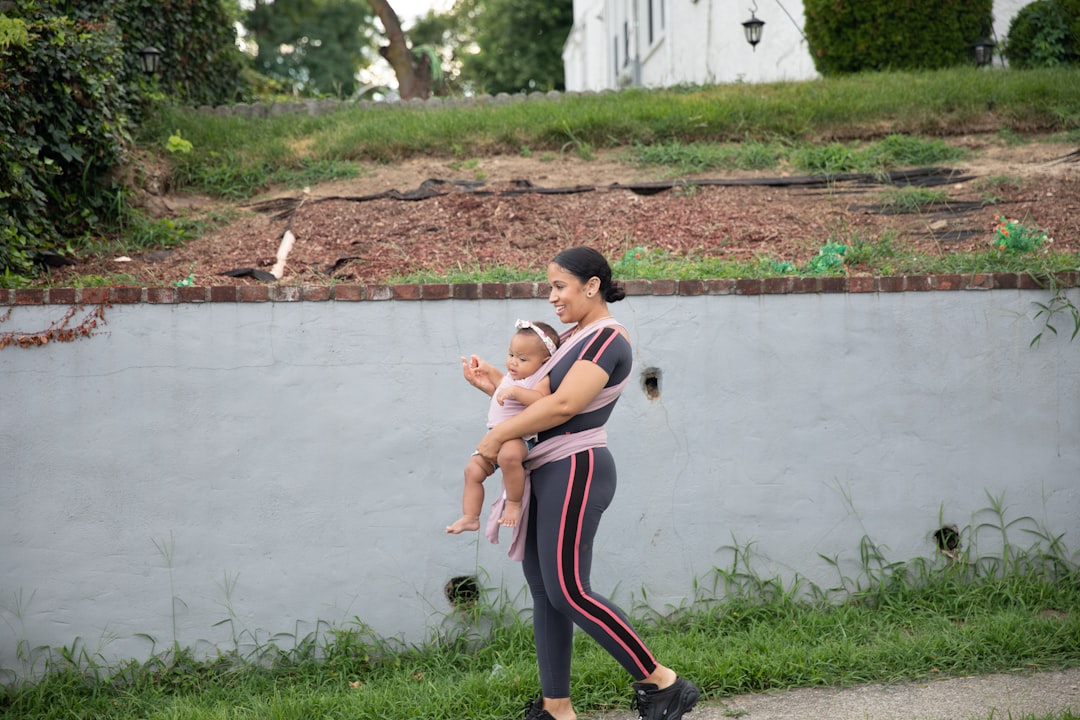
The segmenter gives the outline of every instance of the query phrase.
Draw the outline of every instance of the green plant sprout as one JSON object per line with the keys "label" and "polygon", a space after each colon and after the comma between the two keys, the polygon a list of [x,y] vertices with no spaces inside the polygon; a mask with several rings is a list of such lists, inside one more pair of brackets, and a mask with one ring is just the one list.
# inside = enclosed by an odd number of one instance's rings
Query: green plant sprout
{"label": "green plant sprout", "polygon": [[844,256],[849,247],[849,242],[840,243],[833,240],[825,243],[819,251],[818,255],[810,259],[803,268],[803,272],[808,275],[835,274],[844,270]]}
{"label": "green plant sprout", "polygon": [[185,155],[190,154],[193,150],[193,144],[189,141],[183,138],[180,130],[176,130],[168,139],[166,146],[166,150],[171,154],[180,154]]}
{"label": "green plant sprout", "polygon": [[1025,253],[1034,251],[1046,243],[1052,243],[1053,239],[1049,237],[1045,230],[1035,227],[1028,226],[1014,218],[999,216],[994,227],[992,244],[999,250],[1015,253]]}
{"label": "green plant sprout", "polygon": [[1033,319],[1037,321],[1041,318],[1043,322],[1043,329],[1035,335],[1029,344],[1029,347],[1036,347],[1040,344],[1046,330],[1057,336],[1058,330],[1053,323],[1060,314],[1068,315],[1072,323],[1072,331],[1070,337],[1070,342],[1074,340],[1080,332],[1080,310],[1066,294],[1065,289],[1053,283],[1054,295],[1045,303],[1036,301],[1032,303],[1037,309]]}
{"label": "green plant sprout", "polygon": [[194,264],[189,267],[189,274],[185,277],[181,279],[173,281],[170,284],[175,287],[190,287],[194,285],[196,281],[194,271]]}

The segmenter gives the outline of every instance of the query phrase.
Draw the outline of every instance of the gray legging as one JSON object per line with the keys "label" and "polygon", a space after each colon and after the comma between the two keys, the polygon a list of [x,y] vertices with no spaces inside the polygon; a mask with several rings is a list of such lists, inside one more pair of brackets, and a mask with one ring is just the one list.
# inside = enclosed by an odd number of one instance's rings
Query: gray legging
{"label": "gray legging", "polygon": [[534,602],[534,634],[542,690],[545,697],[558,698],[569,697],[570,673],[573,630],[575,624],[589,634],[638,681],[647,677],[657,666],[655,659],[619,609],[607,599],[593,592],[590,583],[593,541],[601,516],[612,500],[616,485],[616,471],[613,459],[606,447],[582,451],[568,458],[544,465],[531,471],[531,499],[523,568]]}

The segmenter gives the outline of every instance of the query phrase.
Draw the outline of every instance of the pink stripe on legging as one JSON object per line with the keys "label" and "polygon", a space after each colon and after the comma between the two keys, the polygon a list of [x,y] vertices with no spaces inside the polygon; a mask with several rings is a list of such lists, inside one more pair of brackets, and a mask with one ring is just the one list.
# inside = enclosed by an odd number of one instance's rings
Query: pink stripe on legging
{"label": "pink stripe on legging", "polygon": [[[647,677],[651,671],[644,666],[636,653],[611,628],[612,624],[620,626],[632,637],[637,637],[636,632],[608,608],[600,603],[592,603],[594,611],[590,612],[576,602],[567,584],[568,573],[563,565],[563,554],[560,550],[564,547],[570,501],[572,495],[578,455],[576,454],[570,457],[570,481],[564,502],[560,526],[557,558],[560,586],[565,598],[579,613],[605,629],[607,633],[633,660],[641,672],[641,677]],[[588,472],[580,506],[579,516],[574,518],[574,564],[572,576],[575,589],[579,597],[588,598],[582,584],[579,571],[580,565],[578,550],[580,546],[580,536],[583,518],[593,477],[594,459],[593,449],[587,450],[589,461]],[[641,649],[651,658],[651,654],[642,645]],[[601,619],[600,613],[607,619]]]}

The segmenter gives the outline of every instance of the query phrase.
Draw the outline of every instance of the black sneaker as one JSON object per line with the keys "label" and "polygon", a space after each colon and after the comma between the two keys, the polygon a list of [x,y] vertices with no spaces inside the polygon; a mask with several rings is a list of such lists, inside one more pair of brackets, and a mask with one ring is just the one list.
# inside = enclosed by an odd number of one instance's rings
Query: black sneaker
{"label": "black sneaker", "polygon": [[543,708],[543,697],[541,696],[525,705],[525,720],[556,720],[548,711]]}
{"label": "black sneaker", "polygon": [[639,720],[678,720],[686,713],[690,712],[700,697],[699,689],[691,682],[678,677],[672,685],[661,690],[654,684],[634,683],[635,697],[632,704],[639,712]]}

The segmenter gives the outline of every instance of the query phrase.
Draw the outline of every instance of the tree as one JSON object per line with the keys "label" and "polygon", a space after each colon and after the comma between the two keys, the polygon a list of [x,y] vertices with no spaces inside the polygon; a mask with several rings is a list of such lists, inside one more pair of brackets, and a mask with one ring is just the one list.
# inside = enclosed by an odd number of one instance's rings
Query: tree
{"label": "tree", "polygon": [[477,49],[474,38],[476,32],[475,19],[477,8],[477,0],[458,0],[449,12],[442,13],[431,10],[425,15],[418,18],[409,29],[407,35],[413,47],[423,50],[433,56],[433,91],[439,94],[465,94],[476,91],[479,84],[464,73],[462,58]]}
{"label": "tree", "polygon": [[258,46],[256,68],[262,74],[282,81],[294,91],[308,95],[326,95],[351,96],[358,87],[357,72],[373,59],[370,53],[375,43],[370,8],[364,0],[256,0],[254,7],[247,13],[244,24]]}
{"label": "tree", "polygon": [[380,47],[379,53],[389,62],[397,77],[399,94],[402,99],[427,98],[431,95],[434,65],[438,60],[434,53],[414,53],[407,42],[397,14],[386,0],[368,0],[372,9],[383,23],[389,45]]}
{"label": "tree", "polygon": [[429,88],[444,92],[448,89],[495,93],[565,88],[561,52],[573,20],[573,0],[457,0],[448,14],[430,12],[415,23],[407,33],[403,32],[398,17],[387,0],[368,0],[385,26],[388,44],[380,51],[393,67],[398,78],[401,97],[427,97]]}
{"label": "tree", "polygon": [[461,63],[457,56],[457,50],[472,41],[462,36],[460,24],[452,13],[440,13],[430,9],[427,14],[418,18],[408,30],[408,37],[412,45],[431,57],[433,94],[464,94],[465,87],[460,83],[461,71]]}
{"label": "tree", "polygon": [[531,0],[457,0],[453,12],[463,27],[462,35],[471,38],[472,44],[457,55],[462,63],[462,80],[485,92],[493,93],[506,92],[511,93],[536,90],[561,90],[565,88],[565,75],[562,62],[562,49],[573,23],[573,0],[550,0],[542,3]]}

